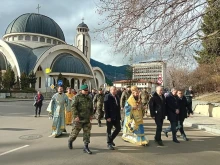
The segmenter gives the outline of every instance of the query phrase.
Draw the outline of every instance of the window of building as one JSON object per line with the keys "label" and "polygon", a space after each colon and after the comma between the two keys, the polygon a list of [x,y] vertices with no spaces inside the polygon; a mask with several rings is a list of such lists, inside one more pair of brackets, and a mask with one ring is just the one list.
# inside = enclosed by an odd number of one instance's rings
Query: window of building
{"label": "window of building", "polygon": [[37,36],[33,36],[32,39],[32,41],[38,41],[38,37]]}
{"label": "window of building", "polygon": [[45,42],[45,38],[44,37],[40,37],[40,42]]}
{"label": "window of building", "polygon": [[26,37],[25,35],[25,40],[30,41],[30,36],[28,34]]}
{"label": "window of building", "polygon": [[51,39],[48,38],[47,41],[47,43],[51,43]]}
{"label": "window of building", "polygon": [[15,36],[13,37],[15,42],[16,41],[18,40],[18,36]]}
{"label": "window of building", "polygon": [[37,71],[42,71],[42,69],[40,65],[37,69]]}
{"label": "window of building", "polygon": [[23,40],[23,36],[18,36],[18,40]]}
{"label": "window of building", "polygon": [[39,88],[41,88],[41,77],[39,77]]}

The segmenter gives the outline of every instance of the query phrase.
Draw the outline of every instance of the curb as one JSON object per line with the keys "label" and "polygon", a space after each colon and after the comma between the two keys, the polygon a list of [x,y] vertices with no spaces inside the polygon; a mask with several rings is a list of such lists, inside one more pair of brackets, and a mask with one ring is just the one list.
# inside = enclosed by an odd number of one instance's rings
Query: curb
{"label": "curb", "polygon": [[194,123],[189,122],[185,121],[184,120],[184,124],[187,126],[198,129],[204,131],[211,132],[209,133],[219,134],[220,136],[220,129],[212,128],[205,125]]}

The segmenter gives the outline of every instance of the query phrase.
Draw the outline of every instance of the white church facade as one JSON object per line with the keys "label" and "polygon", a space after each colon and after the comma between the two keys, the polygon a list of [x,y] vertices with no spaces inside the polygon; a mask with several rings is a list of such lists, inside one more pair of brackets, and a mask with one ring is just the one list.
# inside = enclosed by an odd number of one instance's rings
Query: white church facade
{"label": "white church facade", "polygon": [[[35,87],[39,91],[43,92],[47,91],[51,84],[56,85],[58,80],[58,75],[61,73],[66,80],[68,80],[71,87],[78,90],[82,84],[87,84],[91,90],[91,88],[98,88],[105,84],[105,77],[103,72],[100,68],[96,67],[93,68],[90,63],[91,51],[91,41],[88,26],[83,22],[77,26],[77,34],[75,38],[75,46],[67,44],[65,41],[65,37],[61,28],[54,20],[44,15],[33,13],[28,13],[20,16],[11,22],[8,26],[2,40],[0,40],[0,60],[1,70],[6,70],[9,63],[16,75],[16,76],[20,77],[23,72],[28,74],[32,71],[36,74],[37,80]],[[45,72],[46,69],[51,71],[48,73]]]}

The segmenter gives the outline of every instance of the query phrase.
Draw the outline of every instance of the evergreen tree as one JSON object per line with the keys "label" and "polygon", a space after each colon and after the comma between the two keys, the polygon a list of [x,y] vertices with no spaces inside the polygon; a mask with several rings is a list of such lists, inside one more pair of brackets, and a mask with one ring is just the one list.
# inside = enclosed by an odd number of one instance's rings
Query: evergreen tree
{"label": "evergreen tree", "polygon": [[22,91],[23,90],[29,88],[29,79],[26,73],[23,72],[20,77],[20,82]]}
{"label": "evergreen tree", "polygon": [[203,22],[201,26],[201,27],[203,34],[203,35],[198,37],[202,38],[202,43],[203,49],[200,51],[195,52],[200,56],[195,58],[199,64],[210,64],[215,62],[216,58],[216,57],[220,57],[220,1],[216,0],[207,0],[208,5],[206,10],[206,14],[203,17]]}
{"label": "evergreen tree", "polygon": [[6,89],[10,90],[13,86],[14,84],[15,86],[15,74],[10,65],[8,65],[7,69],[4,75],[3,76],[2,84],[4,88],[5,89]]}
{"label": "evergreen tree", "polygon": [[29,84],[31,84],[31,88],[35,88],[36,80],[37,82],[36,73],[35,75],[33,71],[32,70],[28,76]]}

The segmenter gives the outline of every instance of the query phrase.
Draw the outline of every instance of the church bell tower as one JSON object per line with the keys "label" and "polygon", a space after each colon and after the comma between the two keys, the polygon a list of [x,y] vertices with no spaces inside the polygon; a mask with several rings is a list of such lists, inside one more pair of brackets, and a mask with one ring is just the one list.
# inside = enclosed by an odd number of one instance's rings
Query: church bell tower
{"label": "church bell tower", "polygon": [[75,45],[78,49],[82,51],[86,58],[90,61],[91,53],[91,41],[89,33],[88,34],[89,29],[87,25],[85,24],[83,19],[82,18],[82,23],[77,26],[77,34],[75,40]]}

